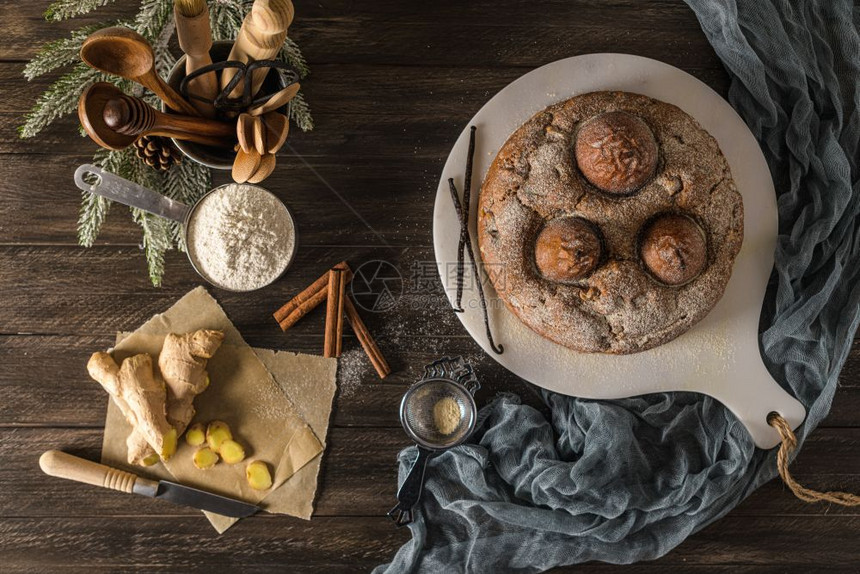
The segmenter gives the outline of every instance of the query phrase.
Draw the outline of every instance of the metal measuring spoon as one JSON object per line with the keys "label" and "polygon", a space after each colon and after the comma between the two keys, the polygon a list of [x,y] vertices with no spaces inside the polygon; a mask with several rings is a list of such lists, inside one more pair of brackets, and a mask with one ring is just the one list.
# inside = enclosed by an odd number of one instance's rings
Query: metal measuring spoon
{"label": "metal measuring spoon", "polygon": [[[120,177],[91,164],[84,164],[75,169],[74,180],[79,189],[147,212],[182,224],[185,245],[189,245],[189,230],[195,211],[207,196],[235,184],[227,184],[209,190],[191,206],[164,196],[140,185]],[[293,230],[294,242],[293,248],[279,275],[267,284],[274,282],[289,267],[296,252],[295,222],[289,209],[269,191],[259,186],[252,186],[272,196],[283,208]],[[192,255],[191,250],[187,250],[186,254],[193,268],[201,277],[214,286],[229,291],[237,290],[225,287],[205,274]],[[93,183],[88,183],[84,178],[89,175]],[[261,285],[254,288],[261,288],[267,285]]]}
{"label": "metal measuring spoon", "polygon": [[[405,432],[417,443],[418,455],[398,492],[398,503],[388,514],[398,526],[408,525],[413,519],[413,509],[420,499],[422,492],[426,465],[429,459],[445,450],[461,444],[470,436],[476,424],[477,410],[473,395],[480,387],[471,366],[460,357],[441,359],[425,367],[424,376],[407,390],[400,404],[400,419]],[[459,418],[455,427],[450,432],[444,433],[438,428],[434,413],[436,406],[445,399],[451,399],[459,411]]]}

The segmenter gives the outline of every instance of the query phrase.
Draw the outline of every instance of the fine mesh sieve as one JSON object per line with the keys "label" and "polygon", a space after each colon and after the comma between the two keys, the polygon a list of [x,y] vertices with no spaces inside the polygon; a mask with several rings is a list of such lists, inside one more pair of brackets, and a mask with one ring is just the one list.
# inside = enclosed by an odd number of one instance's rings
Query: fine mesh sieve
{"label": "fine mesh sieve", "polygon": [[461,385],[449,380],[441,379],[431,379],[419,382],[408,390],[401,403],[400,416],[403,427],[412,439],[424,447],[436,450],[453,447],[464,441],[474,428],[476,415],[476,406],[472,395]]}
{"label": "fine mesh sieve", "polygon": [[417,444],[417,457],[414,461],[398,492],[398,503],[388,514],[398,526],[408,525],[413,519],[413,509],[420,500],[427,463],[432,457],[447,449],[463,443],[475,428],[477,420],[477,410],[473,395],[480,387],[471,366],[460,357],[447,357],[438,360],[425,367],[424,377],[406,391],[400,405],[400,418],[404,430]]}

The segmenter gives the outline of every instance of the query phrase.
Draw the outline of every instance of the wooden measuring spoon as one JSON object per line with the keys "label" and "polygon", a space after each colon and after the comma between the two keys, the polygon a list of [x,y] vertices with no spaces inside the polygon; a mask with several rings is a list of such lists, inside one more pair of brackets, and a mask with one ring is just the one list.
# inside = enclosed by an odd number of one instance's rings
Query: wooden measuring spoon
{"label": "wooden measuring spoon", "polygon": [[248,183],[259,183],[266,179],[274,171],[276,164],[276,159],[274,154],[267,153],[262,156],[260,165],[252,176],[248,179]]}
{"label": "wooden measuring spoon", "polygon": [[130,145],[142,135],[156,135],[176,138],[214,146],[229,147],[235,140],[235,127],[231,124],[205,118],[166,114],[158,111],[139,98],[126,95],[114,85],[106,82],[99,82],[92,85],[83,92],[79,101],[78,110],[79,119],[88,135],[101,146],[109,149],[120,150]]}
{"label": "wooden measuring spoon", "polygon": [[246,113],[244,113],[239,115],[236,128],[239,145],[244,152],[248,152],[255,147],[255,126],[257,118],[253,117]]}
{"label": "wooden measuring spoon", "polygon": [[256,120],[254,124],[254,146],[261,155],[264,155],[268,153],[267,144],[267,131],[261,117],[258,116],[253,118]]}
{"label": "wooden measuring spoon", "polygon": [[289,132],[289,120],[286,115],[276,112],[270,112],[262,116],[262,124],[265,129],[265,137],[266,151],[274,155],[284,144]]}
{"label": "wooden measuring spoon", "polygon": [[152,91],[173,110],[191,116],[199,115],[195,108],[160,77],[155,70],[155,57],[151,46],[146,39],[135,31],[122,27],[109,27],[94,32],[83,42],[80,53],[81,59],[90,66],[100,71],[134,81]]}
{"label": "wooden measuring spoon", "polygon": [[300,88],[300,83],[294,83],[278,92],[271,98],[267,101],[247,111],[251,116],[260,116],[272,111],[276,110],[289,102],[296,94]]}
{"label": "wooden measuring spoon", "polygon": [[260,166],[262,159],[261,155],[253,148],[246,152],[240,148],[236,154],[232,169],[232,177],[235,182],[240,183],[244,183],[250,179],[256,172]]}

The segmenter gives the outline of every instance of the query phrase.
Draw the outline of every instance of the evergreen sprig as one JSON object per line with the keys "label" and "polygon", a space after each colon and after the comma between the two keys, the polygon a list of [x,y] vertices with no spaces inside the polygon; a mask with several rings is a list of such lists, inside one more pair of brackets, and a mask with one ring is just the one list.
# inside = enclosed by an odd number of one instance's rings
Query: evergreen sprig
{"label": "evergreen sprig", "polygon": [[[174,32],[173,14],[173,0],[140,0],[138,13],[132,20],[88,25],[71,32],[68,37],[46,43],[25,67],[24,74],[28,81],[71,65],[70,70],[59,76],[37,100],[19,128],[20,138],[34,137],[58,119],[75,111],[80,95],[86,87],[97,81],[111,81],[125,92],[141,96],[153,106],[159,105],[155,95],[128,81],[105,75],[84,65],[79,59],[80,45],[95,30],[108,26],[123,25],[138,31],[152,43],[159,73],[165,77],[177,60],[167,47]],[[209,169],[188,159],[162,173],[149,167],[136,156],[133,146],[120,151],[98,150],[92,162],[106,170],[182,202],[192,204],[211,187],[211,175]],[[185,249],[180,225],[132,208],[132,218],[142,229],[142,249],[146,258],[150,280],[156,286],[161,285],[164,269],[164,255],[170,249]],[[254,0],[215,0],[208,3],[213,39],[234,39]],[[94,244],[111,207],[111,201],[84,191],[78,221],[78,239],[81,246],[89,247]],[[50,21],[59,21],[86,14],[115,0],[56,0],[46,9],[45,18]],[[303,131],[313,130],[313,120],[304,95],[300,91],[289,105],[289,115]],[[302,79],[311,72],[297,45],[288,38],[280,53],[281,58],[295,68]]]}
{"label": "evergreen sprig", "polygon": [[50,21],[59,21],[86,14],[100,7],[105,6],[114,2],[114,0],[55,0],[47,9],[44,15],[46,19]]}

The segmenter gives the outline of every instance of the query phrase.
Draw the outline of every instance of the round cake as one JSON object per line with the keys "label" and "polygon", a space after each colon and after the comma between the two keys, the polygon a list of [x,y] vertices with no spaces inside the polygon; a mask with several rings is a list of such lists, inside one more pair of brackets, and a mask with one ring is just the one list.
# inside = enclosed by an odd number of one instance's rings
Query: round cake
{"label": "round cake", "polygon": [[500,150],[485,178],[479,197],[478,236],[482,259],[499,297],[527,326],[547,338],[577,351],[623,354],[639,352],[673,340],[703,318],[722,297],[743,238],[743,204],[717,142],[694,119],[675,106],[645,96],[624,92],[597,92],[581,95],[545,108],[515,131]]}

